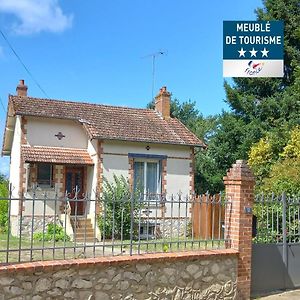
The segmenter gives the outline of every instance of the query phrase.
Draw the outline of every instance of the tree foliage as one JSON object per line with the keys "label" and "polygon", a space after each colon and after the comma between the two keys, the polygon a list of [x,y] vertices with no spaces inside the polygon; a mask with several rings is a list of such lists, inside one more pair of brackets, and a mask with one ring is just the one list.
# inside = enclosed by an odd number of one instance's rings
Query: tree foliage
{"label": "tree foliage", "polygon": [[[282,152],[289,140],[291,130],[300,124],[300,6],[298,0],[264,0],[263,7],[256,10],[257,20],[284,20],[284,78],[233,78],[232,83],[224,82],[226,96],[225,100],[229,107],[229,111],[224,111],[219,115],[204,117],[197,109],[194,101],[190,100],[181,102],[177,99],[171,101],[171,115],[176,117],[209,146],[205,149],[196,151],[195,186],[198,194],[208,190],[213,192],[223,188],[222,179],[226,172],[237,159],[249,159],[252,168],[257,176],[258,189],[268,176],[270,182],[282,182],[275,175],[280,173],[280,169],[292,166],[293,158],[289,156],[289,160],[283,161],[281,156],[296,151],[295,146],[290,143],[285,154]],[[296,174],[295,170],[291,173]]]}
{"label": "tree foliage", "polygon": [[8,218],[8,200],[4,199],[7,197],[8,197],[8,180],[4,177],[5,176],[0,174],[0,231],[4,232],[7,230]]}
{"label": "tree foliage", "polygon": [[251,148],[249,162],[251,167],[258,179],[257,189],[261,191],[279,193],[286,192],[290,194],[299,194],[300,192],[300,127],[296,126],[293,130],[290,131],[286,140],[285,145],[276,149],[278,145],[277,140],[268,138],[263,138]]}

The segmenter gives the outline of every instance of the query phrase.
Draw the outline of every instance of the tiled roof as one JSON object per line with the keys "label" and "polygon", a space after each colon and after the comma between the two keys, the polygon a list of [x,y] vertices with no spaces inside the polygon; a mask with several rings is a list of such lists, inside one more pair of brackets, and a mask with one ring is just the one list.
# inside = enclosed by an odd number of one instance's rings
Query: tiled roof
{"label": "tiled roof", "polygon": [[53,147],[35,146],[21,145],[21,155],[25,162],[39,162],[61,164],[71,164],[92,165],[94,164],[88,152],[84,149],[77,149]]}
{"label": "tiled roof", "polygon": [[137,141],[153,143],[161,143],[200,146],[205,146],[203,142],[200,140],[191,132],[178,120],[174,118],[164,119],[154,110],[150,109],[141,109],[122,107],[76,102],[46,99],[27,97],[10,96],[9,99],[12,104],[15,114],[21,115],[56,118],[77,120],[82,123],[91,138],[124,140],[131,141]]}

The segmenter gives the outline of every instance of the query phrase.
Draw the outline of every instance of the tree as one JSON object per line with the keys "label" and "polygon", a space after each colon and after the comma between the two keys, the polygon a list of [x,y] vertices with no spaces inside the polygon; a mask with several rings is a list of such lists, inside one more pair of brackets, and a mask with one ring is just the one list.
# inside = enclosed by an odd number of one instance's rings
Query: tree
{"label": "tree", "polygon": [[[258,179],[257,190],[261,191],[279,193],[286,192],[290,194],[300,194],[300,188],[300,127],[298,125],[288,133],[283,133],[288,137],[280,140],[275,138],[278,136],[269,134],[269,137],[263,138],[251,148],[249,162],[251,167]],[[282,145],[283,141],[286,141],[284,145]]]}

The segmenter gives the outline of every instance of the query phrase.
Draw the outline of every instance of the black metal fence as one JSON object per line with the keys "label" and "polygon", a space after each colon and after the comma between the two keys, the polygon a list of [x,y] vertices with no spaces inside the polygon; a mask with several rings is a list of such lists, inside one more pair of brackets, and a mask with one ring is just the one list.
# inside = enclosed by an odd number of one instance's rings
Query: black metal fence
{"label": "black metal fence", "polygon": [[6,208],[6,213],[1,216],[4,220],[0,229],[0,264],[55,259],[83,258],[88,257],[141,254],[145,253],[168,252],[208,249],[219,249],[225,247],[224,228],[224,218],[225,207],[230,204],[221,195],[213,196],[208,194],[200,196],[166,195],[156,195],[150,194],[137,196],[133,194],[123,196],[117,195],[109,197],[91,197],[75,192],[72,196],[68,194],[63,197],[35,190],[25,194],[22,198],[13,198],[11,192],[9,198],[0,198],[0,205]]}
{"label": "black metal fence", "polygon": [[269,195],[260,194],[255,197],[254,210],[254,234],[255,236],[254,241],[256,243],[298,243],[300,240],[300,197],[292,196],[288,196],[284,193],[277,196],[273,194]]}

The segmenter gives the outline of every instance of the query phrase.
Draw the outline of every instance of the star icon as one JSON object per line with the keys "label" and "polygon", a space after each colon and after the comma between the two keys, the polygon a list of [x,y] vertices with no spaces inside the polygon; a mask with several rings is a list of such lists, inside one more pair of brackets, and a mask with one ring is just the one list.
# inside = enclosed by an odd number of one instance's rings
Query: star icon
{"label": "star icon", "polygon": [[245,54],[246,52],[242,47],[241,50],[238,50],[239,54],[239,57],[245,57]]}
{"label": "star icon", "polygon": [[268,57],[268,53],[269,51],[265,49],[267,48],[265,48],[261,51],[260,52],[262,53],[262,57],[265,57],[263,56]]}
{"label": "star icon", "polygon": [[249,51],[251,55],[252,58],[253,56],[256,57],[256,53],[259,51],[256,51],[253,47],[251,51]]}

